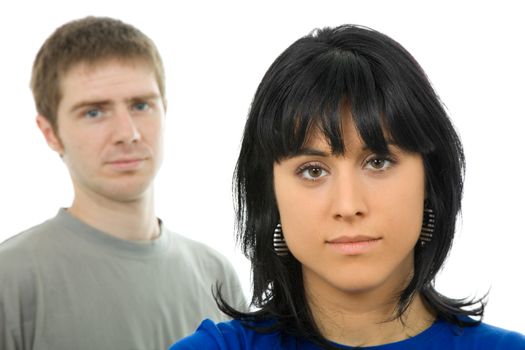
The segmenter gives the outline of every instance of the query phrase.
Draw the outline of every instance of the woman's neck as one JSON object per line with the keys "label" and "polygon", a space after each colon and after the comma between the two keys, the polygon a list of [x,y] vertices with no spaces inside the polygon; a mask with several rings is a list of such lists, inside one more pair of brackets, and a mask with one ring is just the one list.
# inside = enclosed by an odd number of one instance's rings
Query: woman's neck
{"label": "woman's neck", "polygon": [[397,342],[415,336],[431,326],[436,318],[423,302],[420,295],[417,293],[401,317],[397,317],[397,300],[379,299],[377,294],[346,295],[339,297],[333,295],[327,296],[322,296],[307,292],[307,297],[315,322],[321,333],[325,338],[336,343],[352,346],[373,346]]}

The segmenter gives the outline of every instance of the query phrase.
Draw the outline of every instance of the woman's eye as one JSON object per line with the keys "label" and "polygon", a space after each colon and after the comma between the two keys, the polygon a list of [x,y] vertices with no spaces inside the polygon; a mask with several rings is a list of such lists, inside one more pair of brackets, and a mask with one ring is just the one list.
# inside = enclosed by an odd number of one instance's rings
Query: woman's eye
{"label": "woman's eye", "polygon": [[393,165],[393,161],[389,159],[385,158],[375,158],[368,160],[366,163],[366,167],[367,167],[372,170],[377,171],[383,171],[388,169],[389,168]]}
{"label": "woman's eye", "polygon": [[328,172],[321,167],[319,166],[310,165],[299,170],[299,173],[301,176],[303,178],[310,181],[314,181],[319,179],[329,174],[328,173]]}

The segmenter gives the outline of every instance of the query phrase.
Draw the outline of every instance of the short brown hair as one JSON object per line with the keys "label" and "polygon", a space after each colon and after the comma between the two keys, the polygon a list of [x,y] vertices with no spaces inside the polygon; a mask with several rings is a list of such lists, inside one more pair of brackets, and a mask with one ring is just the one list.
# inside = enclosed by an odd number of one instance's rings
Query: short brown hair
{"label": "short brown hair", "polygon": [[40,49],[34,61],[31,82],[31,87],[38,113],[48,119],[56,132],[58,128],[57,121],[57,114],[58,106],[62,96],[60,89],[60,78],[73,66],[80,63],[94,64],[107,59],[115,58],[127,61],[132,60],[142,60],[151,66],[154,71],[162,98],[165,99],[165,80],[163,64],[159,53],[153,41],[134,26],[112,18],[91,16],[69,22],[56,29],[54,33],[48,38]]}

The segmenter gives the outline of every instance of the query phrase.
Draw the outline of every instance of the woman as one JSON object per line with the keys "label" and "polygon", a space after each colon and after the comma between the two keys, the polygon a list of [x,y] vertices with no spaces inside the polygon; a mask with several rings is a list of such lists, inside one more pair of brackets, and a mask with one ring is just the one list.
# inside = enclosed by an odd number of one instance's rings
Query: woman
{"label": "woman", "polygon": [[480,300],[454,300],[440,294],[434,289],[434,279],[451,247],[462,195],[464,159],[461,143],[444,109],[421,68],[411,55],[394,40],[376,31],[363,27],[347,25],[319,30],[295,42],[279,56],[266,73],[256,92],[246,125],[236,171],[238,229],[244,252],[252,262],[253,282],[252,313],[235,310],[218,298],[221,308],[236,320],[218,324],[205,320],[196,332],[173,346],[170,350],[193,349],[337,349],[351,347],[380,349],[525,349],[525,336],[481,323],[485,304]]}

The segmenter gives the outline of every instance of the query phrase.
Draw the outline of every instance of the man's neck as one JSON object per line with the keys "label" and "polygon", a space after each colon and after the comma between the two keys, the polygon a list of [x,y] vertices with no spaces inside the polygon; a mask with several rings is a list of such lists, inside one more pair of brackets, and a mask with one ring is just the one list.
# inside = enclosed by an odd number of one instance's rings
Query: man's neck
{"label": "man's neck", "polygon": [[91,194],[87,195],[79,191],[75,191],[75,198],[68,212],[75,217],[99,230],[118,238],[127,240],[138,241],[144,241],[156,239],[160,233],[159,225],[154,212],[153,193],[151,188],[147,194],[138,199],[131,201],[117,201]]}

